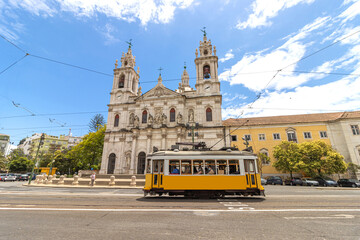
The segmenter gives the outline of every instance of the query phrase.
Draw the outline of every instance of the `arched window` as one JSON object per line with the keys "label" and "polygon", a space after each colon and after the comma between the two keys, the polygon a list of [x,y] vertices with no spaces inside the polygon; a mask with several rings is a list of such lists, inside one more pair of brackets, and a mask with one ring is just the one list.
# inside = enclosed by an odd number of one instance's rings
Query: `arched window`
{"label": "arched window", "polygon": [[290,128],[286,129],[288,141],[292,141],[297,143],[297,141],[296,130],[294,128],[288,127]]}
{"label": "arched window", "polygon": [[175,114],[176,116],[175,112],[176,113],[174,108],[171,108],[170,113],[170,122],[175,122]]}
{"label": "arched window", "polygon": [[212,112],[211,108],[207,108],[206,111],[206,121],[212,121]]}
{"label": "arched window", "polygon": [[135,94],[136,88],[136,83],[135,78],[133,78],[132,85],[132,90]]}
{"label": "arched window", "polygon": [[125,75],[123,74],[120,76],[118,88],[124,88],[125,79]]}
{"label": "arched window", "polygon": [[145,170],[145,164],[146,156],[145,152],[140,152],[138,155],[138,161],[137,174],[144,174]]}
{"label": "arched window", "polygon": [[119,116],[118,113],[115,117],[114,122],[114,127],[118,127],[119,125]]}
{"label": "arched window", "polygon": [[203,75],[204,79],[208,79],[211,78],[210,71],[210,66],[209,65],[205,65],[203,68]]}
{"label": "arched window", "polygon": [[142,114],[142,123],[147,123],[147,112],[145,109]]}

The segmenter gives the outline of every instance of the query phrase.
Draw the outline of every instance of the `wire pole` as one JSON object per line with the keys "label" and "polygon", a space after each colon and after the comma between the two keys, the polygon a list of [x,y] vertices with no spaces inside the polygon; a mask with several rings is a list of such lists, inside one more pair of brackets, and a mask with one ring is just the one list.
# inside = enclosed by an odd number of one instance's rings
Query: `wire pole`
{"label": "wire pole", "polygon": [[36,154],[34,161],[34,163],[31,174],[29,180],[28,185],[30,185],[34,174],[35,166],[37,162],[37,159],[40,148],[43,144],[43,143],[45,136],[43,132],[42,135],[41,135],[39,143]]}

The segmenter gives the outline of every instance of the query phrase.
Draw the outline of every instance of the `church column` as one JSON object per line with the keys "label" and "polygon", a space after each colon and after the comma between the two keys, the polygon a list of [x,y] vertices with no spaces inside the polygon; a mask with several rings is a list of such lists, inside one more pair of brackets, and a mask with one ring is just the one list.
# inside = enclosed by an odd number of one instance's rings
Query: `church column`
{"label": "church column", "polygon": [[132,142],[131,159],[130,170],[130,174],[135,174],[135,168],[136,170],[135,166],[136,150],[137,139],[139,135],[137,131],[134,130],[132,137]]}
{"label": "church column", "polygon": [[109,134],[111,133],[105,133],[104,142],[104,144],[102,156],[102,160],[100,169],[99,173],[102,174],[106,174],[107,172],[108,158],[108,150],[106,146],[110,145],[109,144]]}
{"label": "church column", "polygon": [[181,137],[182,139],[182,127],[177,127],[177,142],[182,142]]}
{"label": "church column", "polygon": [[147,145],[146,152],[147,150],[147,155],[151,153],[152,152],[151,145],[152,135],[151,130],[148,130],[147,135]]}
{"label": "church column", "polygon": [[166,149],[166,129],[164,128],[163,127],[161,131],[162,133],[161,132],[162,140],[161,149],[167,150]]}
{"label": "church column", "polygon": [[115,169],[114,172],[115,174],[119,174],[123,173],[123,170],[122,170],[124,163],[124,151],[125,137],[121,136],[119,139],[120,141],[119,146],[119,150],[116,155],[117,156],[116,161]]}

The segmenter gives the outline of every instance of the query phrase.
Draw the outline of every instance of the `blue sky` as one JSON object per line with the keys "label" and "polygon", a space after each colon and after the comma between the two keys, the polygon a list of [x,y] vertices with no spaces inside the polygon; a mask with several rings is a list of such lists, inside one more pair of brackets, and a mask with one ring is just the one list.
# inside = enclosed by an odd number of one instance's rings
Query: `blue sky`
{"label": "blue sky", "polygon": [[[156,85],[159,67],[163,68],[162,75],[165,86],[173,90],[177,88],[185,61],[189,72],[191,87],[195,86],[195,51],[203,37],[200,29],[206,26],[208,37],[216,47],[219,58],[219,69],[223,99],[223,118],[262,116],[360,110],[360,2],[355,0],[253,0],[220,0],[135,0],[131,1],[109,0],[96,1],[80,0],[0,0],[0,34],[12,43],[0,37],[0,73],[15,62],[19,61],[0,75],[0,133],[9,134],[16,145],[19,140],[36,132],[44,132],[55,135],[67,134],[71,127],[73,135],[79,136],[87,133],[89,120],[97,113],[103,114],[106,118],[113,78],[111,77],[115,62],[127,48],[125,41],[132,39],[136,63],[140,68],[140,84],[144,93]],[[106,74],[100,74],[48,61],[41,58],[46,58],[94,70]],[[325,49],[313,55],[317,50]]]}

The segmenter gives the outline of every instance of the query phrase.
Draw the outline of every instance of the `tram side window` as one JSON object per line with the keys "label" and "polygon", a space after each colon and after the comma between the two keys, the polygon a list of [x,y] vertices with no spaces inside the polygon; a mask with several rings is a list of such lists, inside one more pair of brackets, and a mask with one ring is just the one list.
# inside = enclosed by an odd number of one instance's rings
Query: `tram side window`
{"label": "tram side window", "polygon": [[240,174],[239,161],[240,160],[229,160],[229,174]]}
{"label": "tram side window", "polygon": [[220,175],[227,175],[227,160],[217,160],[216,162],[217,174]]}
{"label": "tram side window", "polygon": [[151,173],[151,160],[149,159],[147,159],[147,166],[146,173]]}
{"label": "tram side window", "polygon": [[194,160],[193,163],[193,174],[195,175],[204,174],[203,161],[204,160]]}
{"label": "tram side window", "polygon": [[216,174],[215,165],[215,160],[206,160],[205,163],[205,174],[209,175],[213,175]]}
{"label": "tram side window", "polygon": [[181,160],[181,174],[184,175],[191,175],[191,160]]}
{"label": "tram side window", "polygon": [[180,174],[180,161],[178,160],[170,160],[169,163],[169,170],[170,174]]}

